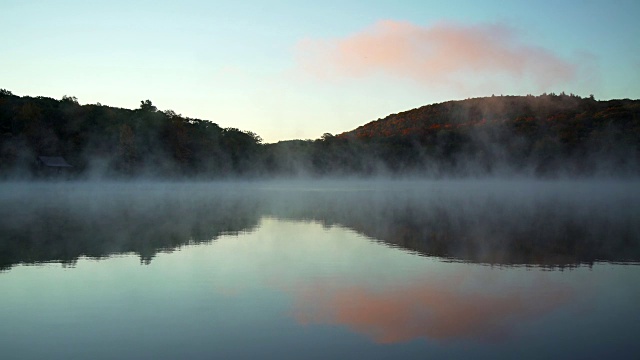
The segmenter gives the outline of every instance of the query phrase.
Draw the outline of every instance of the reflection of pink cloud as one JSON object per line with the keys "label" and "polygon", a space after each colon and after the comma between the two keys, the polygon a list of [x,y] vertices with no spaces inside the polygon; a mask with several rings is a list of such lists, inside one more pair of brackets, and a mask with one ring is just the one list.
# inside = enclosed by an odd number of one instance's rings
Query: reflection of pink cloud
{"label": "reflection of pink cloud", "polygon": [[517,79],[529,79],[542,88],[574,79],[577,66],[560,58],[544,48],[524,44],[514,31],[508,27],[496,25],[477,25],[469,26],[445,23],[429,27],[422,27],[410,23],[387,20],[379,22],[363,31],[341,39],[325,41],[307,39],[298,45],[300,65],[306,70],[320,76],[341,76],[354,77],[380,73],[388,75],[414,79],[431,84],[460,84],[465,81],[464,76],[478,76],[489,82],[488,76],[505,76]]}
{"label": "reflection of pink cloud", "polygon": [[373,290],[364,288],[343,288],[325,284],[316,284],[297,291],[295,317],[300,323],[323,323],[345,325],[357,332],[365,334],[380,343],[394,343],[420,338],[447,340],[461,339],[496,340],[503,338],[521,321],[533,318],[549,311],[568,301],[570,294],[568,290],[559,286],[545,285],[545,292],[508,290],[497,293],[464,292],[455,285],[431,284],[424,284],[417,287],[396,287],[388,291]]}

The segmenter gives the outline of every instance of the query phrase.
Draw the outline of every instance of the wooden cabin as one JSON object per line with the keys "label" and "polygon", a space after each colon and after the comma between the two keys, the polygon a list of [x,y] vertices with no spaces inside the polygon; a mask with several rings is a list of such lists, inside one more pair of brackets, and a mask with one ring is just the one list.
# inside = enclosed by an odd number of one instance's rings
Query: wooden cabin
{"label": "wooden cabin", "polygon": [[37,170],[40,175],[54,175],[65,174],[69,172],[73,167],[63,157],[57,156],[38,156],[36,163],[37,163]]}

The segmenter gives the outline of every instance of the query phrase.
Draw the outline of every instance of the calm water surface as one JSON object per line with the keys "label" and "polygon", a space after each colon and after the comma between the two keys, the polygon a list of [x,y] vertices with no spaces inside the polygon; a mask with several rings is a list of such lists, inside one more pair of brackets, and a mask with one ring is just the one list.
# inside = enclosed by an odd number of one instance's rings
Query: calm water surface
{"label": "calm water surface", "polygon": [[402,182],[362,182],[203,184],[6,184],[0,191],[0,353],[2,359],[277,358],[580,358],[635,358],[640,351],[640,196],[635,182],[551,182],[499,181]]}

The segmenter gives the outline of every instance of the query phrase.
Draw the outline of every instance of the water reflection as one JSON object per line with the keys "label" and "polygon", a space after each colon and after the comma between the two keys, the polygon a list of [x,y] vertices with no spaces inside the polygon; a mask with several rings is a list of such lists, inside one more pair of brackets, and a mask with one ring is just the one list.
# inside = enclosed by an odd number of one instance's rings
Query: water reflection
{"label": "water reflection", "polygon": [[158,252],[172,251],[186,245],[213,241],[223,234],[251,231],[256,225],[261,215],[258,204],[260,199],[240,196],[236,189],[218,188],[213,194],[207,191],[168,185],[103,184],[99,185],[79,184],[38,184],[6,186],[1,193],[0,222],[0,269],[20,263],[36,263],[58,261],[72,266],[80,256],[99,258],[122,253],[135,253],[139,255],[142,263],[149,263]]}
{"label": "water reflection", "polygon": [[[0,308],[12,310],[0,313],[0,347],[8,358],[218,358],[259,358],[267,353],[273,358],[428,358],[577,358],[602,357],[615,351],[616,357],[630,357],[640,351],[637,343],[640,289],[636,286],[640,268],[599,263],[566,271],[548,271],[547,266],[573,266],[584,262],[587,254],[597,259],[634,259],[633,251],[617,252],[636,245],[633,203],[614,192],[585,201],[555,190],[511,201],[518,187],[498,193],[456,192],[449,185],[438,184],[420,195],[410,183],[405,189],[328,187],[324,189],[289,189],[251,184],[244,188],[185,188],[169,185],[130,192],[128,188],[113,187],[107,196],[98,199],[93,191],[42,193],[29,205],[4,214],[14,221],[2,221],[3,249],[11,249],[11,256],[3,256],[11,270],[0,273]],[[585,236],[569,242],[580,246],[597,245],[573,258],[556,254],[570,254],[565,244],[554,249],[545,235],[560,241],[577,230]],[[535,231],[543,247],[520,251],[512,235],[525,230]],[[56,266],[19,266],[15,264],[58,259],[61,255],[78,260],[75,270]],[[446,258],[415,256],[432,250],[433,233],[456,245],[443,249]],[[496,258],[501,268],[479,265],[499,244],[507,247]],[[18,230],[26,230],[28,246],[22,248],[8,233],[18,236]],[[548,226],[541,230],[513,219],[538,219]],[[54,238],[61,242],[33,255],[19,257],[40,245],[52,243]],[[494,236],[485,250],[469,251],[489,234]],[[138,254],[91,261],[86,255],[103,257],[126,251]],[[141,267],[138,258],[146,248],[154,258]],[[516,212],[499,230],[492,230],[501,216]],[[34,224],[29,214],[53,217],[42,225]],[[12,204],[24,195],[4,195],[3,204]],[[624,236],[625,242],[598,235]],[[607,240],[615,245],[601,253]],[[411,246],[396,241],[413,238]],[[112,246],[92,244],[97,239]],[[608,213],[596,212],[606,204]],[[452,263],[453,254],[463,254]],[[106,225],[119,223],[117,230]],[[489,204],[494,211],[481,210]]]}
{"label": "water reflection", "polygon": [[71,265],[81,256],[100,258],[119,253],[138,253],[143,263],[149,263],[157,252],[170,251],[185,245],[213,241],[222,234],[252,231],[263,216],[285,219],[318,221],[328,226],[336,224],[350,228],[373,239],[421,254],[454,260],[502,265],[531,265],[563,268],[602,261],[615,262],[640,262],[640,198],[634,183],[460,182],[346,182],[314,184],[300,183],[216,184],[43,184],[29,185],[7,184],[0,192],[0,269],[7,269],[15,264],[57,261]]}
{"label": "water reflection", "polygon": [[572,300],[572,292],[559,284],[550,282],[525,284],[521,287],[505,287],[497,291],[469,291],[461,288],[454,275],[443,279],[427,279],[421,284],[407,284],[401,281],[386,289],[371,289],[358,285],[338,287],[331,283],[302,284],[296,293],[296,319],[302,323],[344,325],[357,332],[367,335],[377,342],[386,344],[411,341],[420,338],[427,340],[454,341],[465,340],[503,342],[513,335],[518,325],[546,315]]}

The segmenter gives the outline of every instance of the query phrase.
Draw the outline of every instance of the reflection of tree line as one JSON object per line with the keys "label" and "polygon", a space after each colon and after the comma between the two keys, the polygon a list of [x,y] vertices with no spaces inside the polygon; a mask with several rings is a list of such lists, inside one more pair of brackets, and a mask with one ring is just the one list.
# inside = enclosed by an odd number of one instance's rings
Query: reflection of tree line
{"label": "reflection of tree line", "polygon": [[19,263],[36,263],[54,261],[73,264],[81,256],[99,258],[120,253],[137,253],[146,264],[160,251],[170,251],[185,245],[213,241],[222,234],[250,231],[256,227],[262,215],[285,219],[319,221],[328,226],[341,225],[389,245],[406,249],[424,255],[464,261],[505,265],[522,264],[565,267],[602,261],[623,262],[640,261],[640,224],[633,218],[638,211],[616,201],[599,204],[548,197],[525,201],[510,201],[506,197],[418,194],[398,191],[257,191],[222,189],[180,190],[176,187],[159,190],[113,188],[97,198],[91,189],[59,194],[46,187],[31,192],[28,202],[21,196],[4,196],[0,210],[0,269],[5,269]]}
{"label": "reflection of tree line", "polygon": [[601,261],[618,262],[636,262],[640,260],[640,225],[634,217],[638,210],[610,203],[603,208],[599,205],[552,198],[538,200],[533,203],[510,203],[509,199],[484,198],[474,202],[463,196],[455,197],[420,196],[415,194],[387,193],[381,197],[365,192],[345,194],[336,192],[332,195],[307,193],[307,205],[294,206],[282,203],[275,209],[275,215],[283,218],[317,220],[329,226],[338,225],[344,226],[391,246],[403,248],[427,256],[434,256],[454,260],[501,265],[528,265],[558,267],[573,266]]}
{"label": "reflection of tree line", "polygon": [[4,201],[0,213],[0,269],[6,269],[18,263],[60,262],[73,265],[81,256],[99,258],[122,253],[138,253],[142,262],[149,263],[158,252],[171,251],[185,245],[211,242],[221,235],[236,233],[254,228],[258,224],[259,214],[254,200],[222,193],[211,197],[201,193],[198,199],[178,194],[155,195],[144,192],[134,197],[130,192],[114,193],[98,198],[85,193],[71,197],[48,195],[25,202],[20,200]]}

